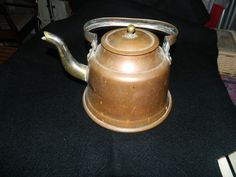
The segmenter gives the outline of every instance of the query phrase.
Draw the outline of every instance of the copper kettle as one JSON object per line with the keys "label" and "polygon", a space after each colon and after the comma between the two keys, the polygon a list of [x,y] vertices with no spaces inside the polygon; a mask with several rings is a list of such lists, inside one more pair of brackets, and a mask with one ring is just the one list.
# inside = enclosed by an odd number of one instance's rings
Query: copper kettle
{"label": "copper kettle", "polygon": [[[44,32],[42,39],[47,41],[55,45],[59,51],[63,66],[71,75],[88,83],[83,95],[83,105],[90,118],[103,127],[115,131],[129,133],[143,131],[154,127],[162,122],[168,115],[171,109],[172,103],[171,95],[168,90],[168,79],[171,61],[169,53],[170,46],[175,42],[178,32],[175,26],[161,21],[145,19],[110,17],[91,19],[84,26],[85,37],[90,41],[92,47],[87,55],[88,65],[81,64],[75,59],[72,56],[64,42],[57,36],[48,32]],[[104,27],[121,27],[108,32],[101,38],[101,44],[98,44],[97,35],[90,31]],[[160,31],[166,33],[162,47],[159,46],[159,38],[151,32],[143,29]]]}

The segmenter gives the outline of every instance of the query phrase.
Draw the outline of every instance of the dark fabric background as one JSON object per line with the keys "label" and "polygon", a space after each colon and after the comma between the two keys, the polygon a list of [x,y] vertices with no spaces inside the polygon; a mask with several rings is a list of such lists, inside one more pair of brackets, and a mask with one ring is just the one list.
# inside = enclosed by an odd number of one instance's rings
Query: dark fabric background
{"label": "dark fabric background", "polygon": [[163,123],[154,129],[145,132],[133,134],[124,134],[112,132],[97,125],[87,116],[82,106],[82,95],[87,83],[75,79],[67,74],[61,66],[57,52],[54,47],[41,40],[42,32],[34,36],[34,38],[22,46],[14,56],[7,62],[0,66],[0,177],[77,177],[108,176],[157,177],[174,176],[187,177],[202,176],[217,177],[221,176],[217,163],[217,159],[236,150],[236,112],[217,71],[217,56],[216,35],[215,31],[209,30],[198,24],[178,18],[142,5],[127,2],[125,6],[121,0],[111,4],[102,1],[97,3],[85,3],[80,6],[81,10],[71,18],[50,24],[46,29],[58,35],[64,39],[75,58],[85,64],[89,45],[84,39],[82,29],[83,24],[89,19],[96,17],[109,16],[121,16],[159,19],[171,22],[179,28],[180,33],[177,42],[171,49],[173,61],[171,68],[170,89],[173,99],[173,107],[171,113]]}
{"label": "dark fabric background", "polygon": [[[124,12],[123,9],[119,9],[119,7],[125,8],[126,7],[130,7],[134,9],[138,5],[141,11],[140,15],[141,13],[143,15],[142,10],[148,9],[155,12],[157,11],[176,17],[186,21],[189,21],[193,23],[201,24],[205,24],[209,19],[209,15],[204,5],[201,0],[146,0],[118,0],[120,1],[114,0],[105,0],[100,1],[92,0],[72,0],[70,1],[72,9],[75,13],[82,13],[84,9],[84,5],[88,7],[91,10],[87,11],[89,12],[88,16],[89,16],[94,13],[94,10],[97,11],[103,11],[103,8],[96,8],[95,10],[92,6],[94,5],[109,6],[110,9],[114,9],[115,8],[121,12],[121,13]],[[114,6],[110,6],[111,4]]]}

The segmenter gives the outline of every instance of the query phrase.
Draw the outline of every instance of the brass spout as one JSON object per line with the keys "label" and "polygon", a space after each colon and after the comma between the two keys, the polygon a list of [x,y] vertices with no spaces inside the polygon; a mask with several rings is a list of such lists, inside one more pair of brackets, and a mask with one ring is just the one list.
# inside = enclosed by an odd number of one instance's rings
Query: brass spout
{"label": "brass spout", "polygon": [[80,63],[73,57],[65,44],[62,39],[55,35],[49,32],[45,31],[44,30],[44,35],[42,38],[42,40],[44,40],[56,46],[60,55],[61,60],[64,68],[67,72],[76,78],[86,81],[87,81],[88,67],[89,66]]}

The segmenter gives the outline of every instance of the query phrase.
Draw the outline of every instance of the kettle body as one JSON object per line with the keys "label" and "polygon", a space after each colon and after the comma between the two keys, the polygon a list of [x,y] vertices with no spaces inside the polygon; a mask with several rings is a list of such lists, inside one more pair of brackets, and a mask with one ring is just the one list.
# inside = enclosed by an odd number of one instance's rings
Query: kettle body
{"label": "kettle body", "polygon": [[[58,37],[45,31],[44,39],[56,45],[61,56],[63,65],[67,71],[77,78],[85,80],[88,84],[83,95],[83,105],[85,110],[91,119],[101,126],[114,131],[127,133],[138,132],[150,129],[161,123],[168,115],[171,109],[172,103],[171,93],[168,90],[168,82],[171,60],[169,53],[169,48],[175,41],[178,31],[173,25],[163,22],[154,20],[123,18],[101,18],[91,20],[85,24],[85,36],[91,43],[91,48],[88,55],[88,65],[81,64],[72,57],[63,41]],[[97,44],[97,36],[90,30],[108,26],[119,26],[124,27],[109,31],[102,37],[100,44]],[[153,33],[141,28],[146,28],[165,32],[169,35],[164,38],[164,44],[160,47],[158,37]]]}

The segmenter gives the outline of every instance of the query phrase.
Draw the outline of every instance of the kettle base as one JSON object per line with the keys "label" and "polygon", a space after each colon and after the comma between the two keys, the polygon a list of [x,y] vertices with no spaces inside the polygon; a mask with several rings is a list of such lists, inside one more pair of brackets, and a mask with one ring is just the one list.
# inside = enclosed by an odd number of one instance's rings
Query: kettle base
{"label": "kettle base", "polygon": [[135,127],[129,128],[112,125],[101,120],[94,115],[90,110],[88,106],[88,104],[86,100],[86,93],[87,87],[83,95],[83,105],[86,112],[92,120],[101,126],[107,129],[118,132],[127,133],[133,133],[145,131],[150,129],[153,128],[161,123],[166,119],[170,112],[172,105],[172,98],[170,93],[168,90],[167,99],[167,105],[165,109],[165,112],[161,115],[158,114],[158,115],[156,119],[158,119],[154,121],[145,125],[139,127]]}

